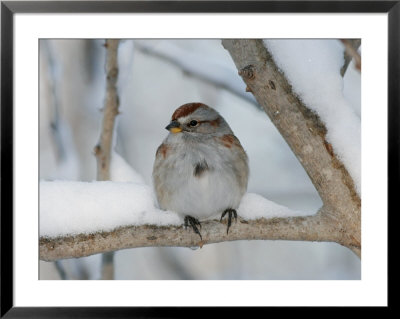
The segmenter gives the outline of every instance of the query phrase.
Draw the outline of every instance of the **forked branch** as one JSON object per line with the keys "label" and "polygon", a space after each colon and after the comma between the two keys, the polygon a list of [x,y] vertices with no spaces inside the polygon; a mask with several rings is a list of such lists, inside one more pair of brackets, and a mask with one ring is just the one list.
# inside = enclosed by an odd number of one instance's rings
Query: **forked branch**
{"label": "forked branch", "polygon": [[333,148],[326,140],[326,128],[319,118],[317,114],[313,112],[297,97],[287,79],[278,69],[271,55],[265,46],[262,40],[223,40],[223,45],[230,53],[240,74],[250,90],[288,144],[306,171],[318,192],[324,204],[323,214],[340,235],[337,242],[352,249],[359,257],[361,253],[361,200],[355,189],[354,183],[347,170],[335,154]]}

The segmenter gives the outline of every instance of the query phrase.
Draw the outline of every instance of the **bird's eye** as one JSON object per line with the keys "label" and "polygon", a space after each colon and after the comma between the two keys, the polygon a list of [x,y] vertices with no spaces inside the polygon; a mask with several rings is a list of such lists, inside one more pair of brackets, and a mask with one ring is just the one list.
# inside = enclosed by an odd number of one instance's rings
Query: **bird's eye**
{"label": "bird's eye", "polygon": [[191,122],[190,120],[189,126],[195,127],[196,125],[197,127],[198,122],[196,120],[192,120]]}

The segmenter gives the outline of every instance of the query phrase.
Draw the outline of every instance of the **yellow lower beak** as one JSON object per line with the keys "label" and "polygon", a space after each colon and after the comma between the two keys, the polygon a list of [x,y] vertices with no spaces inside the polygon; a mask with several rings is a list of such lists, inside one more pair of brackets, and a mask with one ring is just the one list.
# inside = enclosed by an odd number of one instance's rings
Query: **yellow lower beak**
{"label": "yellow lower beak", "polygon": [[182,131],[182,128],[178,127],[174,127],[170,129],[170,132],[174,133],[178,133]]}
{"label": "yellow lower beak", "polygon": [[178,133],[182,131],[181,125],[178,121],[174,121],[173,119],[169,125],[164,128],[166,129],[172,133]]}

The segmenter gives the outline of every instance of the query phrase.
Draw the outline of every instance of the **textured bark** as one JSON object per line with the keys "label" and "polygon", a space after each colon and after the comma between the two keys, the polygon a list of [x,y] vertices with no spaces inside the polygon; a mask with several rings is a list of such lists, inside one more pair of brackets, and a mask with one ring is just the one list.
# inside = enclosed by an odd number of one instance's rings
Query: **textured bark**
{"label": "textured bark", "polygon": [[[116,86],[118,77],[118,52],[119,40],[115,39],[106,39],[105,46],[107,50],[106,61],[106,94],[105,105],[103,111],[104,115],[103,116],[102,128],[99,142],[95,148],[95,153],[97,161],[97,180],[102,181],[110,180],[110,170],[111,152],[113,137],[115,122],[115,118],[118,114],[119,100]],[[102,255],[102,280],[112,280],[114,277],[114,252],[107,252]]]}
{"label": "textured bark", "polygon": [[110,175],[109,166],[110,168],[111,151],[115,121],[115,117],[119,112],[118,110],[119,102],[116,85],[118,76],[118,63],[117,56],[119,40],[111,39],[107,39],[105,45],[107,50],[106,71],[106,94],[105,105],[103,111],[104,113],[101,132],[100,139],[94,150],[97,161],[97,180],[102,181],[109,180]]}
{"label": "textured bark", "polygon": [[337,234],[330,224],[323,221],[325,217],[320,213],[312,216],[283,218],[262,219],[247,221],[240,219],[230,227],[228,236],[226,232],[226,225],[215,220],[203,222],[201,230],[203,240],[188,227],[187,231],[183,226],[160,226],[148,225],[123,227],[110,232],[100,232],[94,234],[55,238],[40,238],[40,260],[51,261],[67,258],[81,257],[104,252],[137,247],[201,247],[206,244],[238,240],[261,240],[265,239],[284,240],[295,240],[318,241],[338,241]]}
{"label": "textured bark", "polygon": [[361,200],[356,191],[352,179],[344,166],[336,156],[332,147],[325,138],[327,132],[325,126],[316,114],[306,107],[293,91],[285,76],[279,71],[271,55],[265,47],[262,40],[223,40],[223,45],[230,53],[240,74],[252,93],[291,148],[303,166],[317,190],[324,204],[322,212],[325,217],[324,221],[334,227],[337,234],[337,242],[351,249],[359,256],[361,255]]}

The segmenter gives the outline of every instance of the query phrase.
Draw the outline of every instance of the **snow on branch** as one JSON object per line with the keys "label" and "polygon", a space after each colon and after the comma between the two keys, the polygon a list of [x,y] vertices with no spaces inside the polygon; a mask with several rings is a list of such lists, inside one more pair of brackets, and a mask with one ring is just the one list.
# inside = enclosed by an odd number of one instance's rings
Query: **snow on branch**
{"label": "snow on branch", "polygon": [[354,183],[354,187],[359,195],[361,191],[361,123],[360,119],[343,95],[343,78],[340,73],[343,62],[343,47],[338,40],[291,40],[265,40],[264,42],[278,67],[284,74],[292,88],[293,93],[297,95],[307,108],[316,113],[326,128],[325,140],[332,146],[332,150],[345,166]]}
{"label": "snow on branch", "polygon": [[[331,146],[332,140],[357,138],[357,130],[354,136],[343,135],[333,139],[328,139],[335,130],[322,121],[348,120],[344,118],[335,118],[335,112],[331,112],[337,105],[347,115],[342,101],[334,99],[327,109],[313,110],[302,99],[305,95],[299,96],[295,90],[306,86],[305,93],[310,93],[308,103],[322,101],[318,96],[331,93],[329,89],[332,82],[330,78],[319,77],[320,81],[326,81],[316,88],[310,83],[302,83],[298,86],[296,81],[289,83],[288,79],[281,69],[287,61],[285,54],[291,51],[276,50],[275,55],[271,54],[271,41],[253,40],[222,40],[223,45],[230,53],[242,78],[257,100],[286,141],[305,169],[324,203],[320,213],[329,220],[339,238],[337,242],[349,248],[359,256],[361,255],[361,202],[357,185],[358,179],[354,180],[349,172],[349,168],[344,165],[337,149]],[[355,163],[354,176],[358,176],[357,167],[360,167],[355,156]],[[281,60],[280,66],[276,64],[275,59]],[[302,66],[296,65],[292,66],[295,70]],[[338,67],[337,76],[341,78]],[[327,54],[326,50],[321,54]],[[311,72],[307,68],[305,72]],[[354,145],[357,149],[360,145]],[[318,91],[323,88],[323,92]]]}
{"label": "snow on branch", "polygon": [[206,244],[238,240],[262,240],[266,239],[287,240],[326,241],[338,241],[334,236],[330,238],[323,234],[334,234],[322,221],[322,215],[304,217],[273,218],[269,219],[262,218],[248,221],[241,219],[231,227],[227,236],[226,231],[226,226],[217,220],[209,220],[202,223],[202,242],[198,235],[189,230],[185,230],[182,225],[159,226],[151,225],[125,226],[109,232],[103,231],[90,234],[82,234],[74,236],[67,236],[54,238],[40,237],[40,259],[46,261],[54,261],[60,259],[81,257],[104,252],[130,248],[143,247],[201,247]]}
{"label": "snow on branch", "polygon": [[309,216],[303,212],[295,211],[272,202],[259,195],[249,193],[245,195],[238,210],[239,221],[230,228],[229,234],[226,234],[226,225],[219,222],[219,216],[212,220],[202,222],[202,231],[203,241],[189,229],[184,230],[182,217],[173,212],[159,210],[155,207],[153,193],[150,187],[142,183],[119,182],[103,181],[105,182],[40,181],[40,260],[52,261],[65,258],[81,257],[104,252],[135,247],[168,246],[191,247],[231,240],[276,239],[324,241],[334,241],[338,238],[331,237],[332,232],[327,230],[329,223],[323,222],[324,217],[319,213]]}

